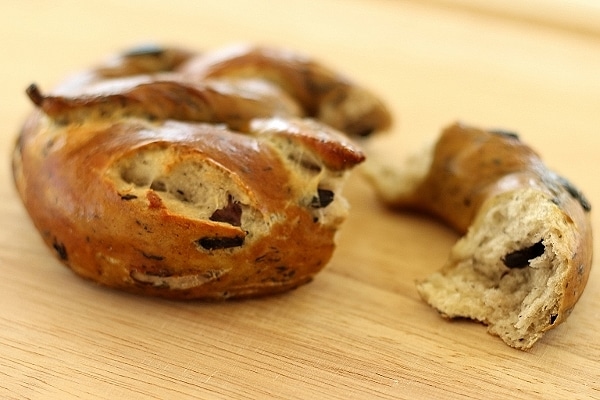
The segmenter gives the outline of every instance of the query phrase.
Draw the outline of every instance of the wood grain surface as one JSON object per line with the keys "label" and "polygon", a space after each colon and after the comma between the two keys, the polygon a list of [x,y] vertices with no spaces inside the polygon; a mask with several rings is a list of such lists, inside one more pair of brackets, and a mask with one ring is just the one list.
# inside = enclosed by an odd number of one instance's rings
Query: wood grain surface
{"label": "wood grain surface", "polygon": [[[333,0],[129,1],[5,1],[0,7],[0,31],[3,43],[0,108],[1,183],[0,236],[0,398],[31,399],[179,399],[386,399],[587,399],[600,398],[600,265],[595,261],[587,288],[568,321],[550,333],[529,352],[510,349],[477,322],[444,320],[419,299],[413,282],[440,268],[457,235],[435,221],[419,215],[391,212],[381,207],[358,172],[352,176],[345,192],[353,209],[340,234],[338,249],[329,265],[312,283],[285,295],[247,301],[218,303],[176,302],[138,297],[100,288],[73,275],[44,246],[16,195],[10,171],[10,153],[24,117],[31,108],[23,91],[32,81],[47,89],[68,74],[95,63],[111,53],[144,42],[176,44],[200,50],[238,42],[266,43],[304,51],[345,73],[382,95],[397,119],[391,132],[372,143],[373,152],[394,162],[434,139],[443,127],[457,120],[485,127],[500,127],[517,131],[554,168],[580,186],[594,206],[600,206],[600,34],[587,27],[594,13],[557,13],[564,23],[542,23],[544,17],[518,18],[514,13],[473,7],[447,1]],[[591,211],[595,231],[600,228],[597,209]]]}

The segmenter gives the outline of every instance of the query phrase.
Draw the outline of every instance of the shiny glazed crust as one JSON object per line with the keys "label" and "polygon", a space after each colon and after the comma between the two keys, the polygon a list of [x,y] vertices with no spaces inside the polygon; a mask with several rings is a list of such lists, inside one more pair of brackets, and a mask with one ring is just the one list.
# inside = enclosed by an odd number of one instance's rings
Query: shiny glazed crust
{"label": "shiny glazed crust", "polygon": [[[307,282],[327,264],[334,250],[336,232],[346,215],[348,207],[340,192],[348,171],[364,160],[363,152],[344,135],[315,119],[322,99],[298,98],[296,92],[262,76],[260,67],[242,78],[223,73],[217,78],[209,78],[193,66],[212,54],[200,55],[182,49],[146,47],[119,55],[99,66],[68,79],[50,94],[45,94],[34,84],[26,90],[36,108],[24,125],[13,154],[14,181],[30,216],[45,241],[61,261],[79,275],[104,285],[142,294],[181,299],[221,299],[263,295],[285,291]],[[390,116],[377,99],[361,89],[367,101],[382,118],[347,134],[363,134],[387,127]],[[343,87],[355,91],[354,84],[303,56],[300,62],[325,74],[322,84],[330,88]],[[265,66],[276,72],[283,63],[287,74],[293,74],[293,54],[286,52],[285,60],[279,59],[280,50],[271,49]],[[299,76],[290,85],[319,87]],[[266,49],[244,48],[250,59]],[[228,63],[220,57],[220,68]]]}
{"label": "shiny glazed crust", "polygon": [[591,207],[581,192],[565,179],[547,168],[536,152],[521,141],[516,134],[500,131],[487,131],[461,124],[455,124],[445,129],[435,146],[421,154],[411,167],[398,171],[383,167],[369,167],[369,176],[385,203],[397,208],[409,208],[433,214],[464,235],[455,245],[444,267],[417,284],[420,295],[443,315],[449,317],[467,317],[487,324],[490,332],[501,337],[508,345],[522,349],[530,348],[548,330],[557,326],[566,319],[585,288],[592,263],[592,235],[589,214]]}

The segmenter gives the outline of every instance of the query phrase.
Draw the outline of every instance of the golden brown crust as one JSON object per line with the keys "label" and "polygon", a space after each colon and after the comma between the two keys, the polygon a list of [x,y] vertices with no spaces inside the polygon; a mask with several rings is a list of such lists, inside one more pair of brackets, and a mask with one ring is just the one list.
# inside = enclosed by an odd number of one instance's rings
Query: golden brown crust
{"label": "golden brown crust", "polygon": [[411,194],[391,201],[398,206],[411,207],[433,213],[441,218],[460,233],[465,233],[484,202],[489,198],[501,193],[523,187],[533,187],[547,192],[563,201],[575,197],[581,208],[589,208],[589,202],[563,178],[548,169],[535,151],[519,140],[516,135],[508,132],[487,131],[457,123],[445,129],[434,147],[432,163],[425,178]]}
{"label": "golden brown crust", "polygon": [[363,136],[388,128],[392,119],[384,104],[367,90],[357,85],[342,75],[301,54],[275,48],[240,45],[226,48],[198,57],[190,59],[178,68],[181,73],[194,79],[220,78],[224,77],[242,79],[258,76],[280,87],[292,97],[298,100],[309,116],[314,117],[337,129],[352,135]]}
{"label": "golden brown crust", "polygon": [[108,79],[112,78],[163,72],[172,71],[191,58],[197,55],[193,52],[183,48],[159,46],[152,44],[139,46],[112,57],[93,71],[98,77],[98,79]]}
{"label": "golden brown crust", "polygon": [[266,82],[255,80],[233,82],[227,81],[187,82],[172,76],[168,80],[162,79],[132,77],[110,82],[110,90],[102,90],[101,86],[88,87],[84,94],[75,96],[44,95],[34,83],[27,88],[28,96],[45,114],[61,124],[85,123],[93,118],[139,117],[151,121],[171,119],[193,122],[223,123],[232,128],[243,129],[252,118],[280,116],[285,117],[303,116],[304,112],[296,102],[276,87]]}
{"label": "golden brown crust", "polygon": [[[141,293],[174,298],[223,298],[261,295],[287,290],[307,281],[326,264],[332,253],[337,225],[329,226],[315,222],[310,206],[290,203],[290,195],[284,188],[295,185],[283,160],[261,136],[245,136],[209,125],[196,125],[167,122],[158,126],[132,121],[120,124],[80,127],[71,133],[76,139],[61,146],[54,140],[56,133],[44,116],[37,115],[29,121],[15,158],[16,182],[26,207],[44,239],[62,261],[79,274],[102,284]],[[256,209],[268,225],[268,233],[251,240],[247,237],[249,228],[182,215],[167,205],[158,189],[145,188],[145,198],[133,193],[129,186],[116,184],[111,171],[118,162],[134,153],[154,148],[167,149],[174,153],[170,162],[175,166],[190,160],[195,163],[217,163],[251,200],[244,207]],[[358,149],[349,149],[350,156],[342,159],[362,160]],[[222,182],[205,182],[217,185]]]}
{"label": "golden brown crust", "polygon": [[386,106],[377,96],[340,73],[335,71],[303,54],[285,49],[264,46],[238,45],[221,48],[200,54],[174,47],[164,47],[148,45],[133,49],[110,58],[104,63],[91,70],[74,75],[62,83],[56,90],[56,94],[67,95],[80,94],[83,88],[112,79],[126,77],[150,77],[154,80],[166,80],[181,79],[187,82],[203,82],[207,80],[232,81],[260,80],[264,85],[275,86],[297,102],[306,116],[315,118],[351,136],[367,136],[374,132],[385,131],[391,124],[392,118]]}
{"label": "golden brown crust", "polygon": [[339,192],[346,172],[365,159],[362,151],[346,137],[320,122],[300,118],[307,113],[302,103],[271,82],[254,75],[246,80],[217,79],[193,81],[175,70],[187,60],[200,56],[181,50],[157,49],[126,54],[96,69],[82,73],[49,94],[44,94],[33,84],[27,92],[37,108],[25,122],[13,156],[13,174],[18,191],[38,231],[60,260],[80,275],[101,284],[143,294],[182,299],[248,297],[285,291],[307,282],[329,261],[335,246],[334,236],[347,211]]}
{"label": "golden brown crust", "polygon": [[566,265],[566,269],[565,274],[558,289],[558,293],[561,299],[559,305],[558,316],[552,324],[548,324],[544,330],[548,330],[562,323],[570,314],[573,308],[581,296],[586,286],[592,266],[593,256],[593,240],[591,223],[589,212],[582,207],[579,199],[565,196],[561,204],[561,208],[564,213],[571,222],[573,227],[575,237],[571,247],[571,251],[570,258]]}

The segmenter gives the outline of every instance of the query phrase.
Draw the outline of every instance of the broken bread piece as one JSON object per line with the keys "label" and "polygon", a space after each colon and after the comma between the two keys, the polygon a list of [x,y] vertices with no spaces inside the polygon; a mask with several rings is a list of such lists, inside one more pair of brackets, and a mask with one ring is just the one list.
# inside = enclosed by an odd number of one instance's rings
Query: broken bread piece
{"label": "broken bread piece", "polygon": [[446,128],[434,146],[410,161],[405,169],[393,169],[383,166],[370,166],[367,171],[381,198],[392,207],[416,210],[434,214],[463,235],[453,247],[443,268],[417,283],[417,289],[422,298],[444,316],[450,318],[469,318],[486,324],[490,333],[499,336],[507,345],[524,350],[530,348],[547,331],[565,321],[584,290],[592,263],[592,235],[589,214],[590,204],[572,184],[547,168],[537,154],[513,133],[500,131],[487,131],[457,123]]}
{"label": "broken bread piece", "polygon": [[[225,299],[265,295],[289,290],[307,282],[327,264],[335,248],[336,233],[348,213],[348,204],[340,192],[350,170],[364,160],[364,154],[347,136],[320,121],[308,94],[300,100],[284,79],[294,79],[291,85],[306,85],[316,90],[358,91],[350,82],[309,59],[302,61],[320,72],[310,75],[293,71],[292,53],[272,52],[263,69],[257,64],[243,77],[201,78],[191,64],[206,56],[180,50],[149,47],[127,52],[94,69],[78,74],[47,95],[35,84],[26,90],[36,108],[24,124],[13,154],[13,174],[18,192],[37,229],[58,258],[77,274],[103,285],[141,294],[177,299]],[[383,118],[348,134],[372,132],[388,123],[389,116],[383,107],[378,112]],[[262,77],[263,70],[278,71],[284,63],[287,75],[275,82]],[[351,99],[380,107],[364,90],[367,99]],[[342,112],[339,126],[357,126],[344,120]],[[346,104],[342,94],[337,104]]]}

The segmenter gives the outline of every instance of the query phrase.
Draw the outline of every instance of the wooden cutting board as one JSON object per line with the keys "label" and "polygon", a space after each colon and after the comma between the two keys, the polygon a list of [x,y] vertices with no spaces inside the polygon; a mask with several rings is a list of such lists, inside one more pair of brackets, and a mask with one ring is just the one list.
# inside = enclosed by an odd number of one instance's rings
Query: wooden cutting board
{"label": "wooden cutting board", "polygon": [[[0,145],[2,149],[0,228],[0,398],[39,399],[145,399],[208,398],[363,399],[600,398],[600,266],[595,261],[587,289],[568,321],[550,333],[529,352],[510,349],[476,322],[444,320],[418,298],[413,282],[440,268],[458,235],[431,219],[414,214],[389,212],[379,204],[357,170],[345,190],[353,209],[339,236],[339,247],[330,265],[310,284],[284,295],[250,301],[221,303],[173,302],[133,296],[101,288],[80,279],[59,264],[41,242],[15,192],[10,171],[10,153],[21,122],[31,107],[23,92],[32,81],[47,89],[71,72],[89,66],[113,52],[144,42],[176,44],[200,50],[238,42],[265,43],[303,51],[342,71],[374,90],[388,103],[396,119],[392,131],[372,143],[373,151],[394,162],[436,138],[441,128],[457,120],[485,127],[501,127],[516,131],[543,156],[547,163],[581,187],[594,206],[600,203],[599,155],[600,143],[600,35],[597,8],[590,2],[535,1],[540,7],[501,7],[506,2],[448,1],[414,2],[378,0],[205,1],[35,1],[5,2],[0,9],[0,32],[4,41],[1,69]],[[592,211],[594,230],[600,228],[597,212]]]}

